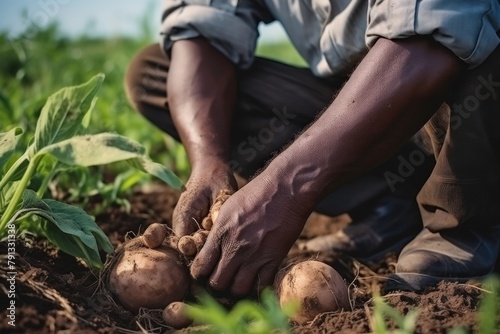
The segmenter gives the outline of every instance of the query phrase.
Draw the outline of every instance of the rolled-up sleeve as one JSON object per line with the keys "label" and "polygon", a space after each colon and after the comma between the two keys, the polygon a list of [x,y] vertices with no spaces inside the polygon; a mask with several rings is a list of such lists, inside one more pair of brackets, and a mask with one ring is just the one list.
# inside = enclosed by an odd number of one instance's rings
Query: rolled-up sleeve
{"label": "rolled-up sleeve", "polygon": [[390,39],[406,38],[417,35],[428,35],[449,49],[458,57],[468,64],[471,68],[480,65],[493,51],[500,43],[500,0],[419,0],[370,0],[370,6],[368,14],[368,25],[366,33],[366,42],[369,47],[373,46],[379,37]]}
{"label": "rolled-up sleeve", "polygon": [[270,21],[269,15],[260,4],[258,0],[165,0],[164,5],[163,19],[161,29],[161,42],[163,49],[167,54],[174,41],[193,38],[201,36],[207,39],[213,46],[241,68],[246,68],[250,66],[253,60],[258,36],[258,24],[262,21]]}

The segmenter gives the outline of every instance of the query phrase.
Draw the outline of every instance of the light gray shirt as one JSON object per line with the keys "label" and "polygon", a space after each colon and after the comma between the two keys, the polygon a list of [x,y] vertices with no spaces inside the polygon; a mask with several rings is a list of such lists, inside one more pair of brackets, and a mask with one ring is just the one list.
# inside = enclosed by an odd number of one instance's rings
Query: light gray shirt
{"label": "light gray shirt", "polygon": [[250,66],[254,57],[258,32],[257,28],[260,22],[280,21],[297,50],[307,62],[315,75],[323,77],[347,73],[356,65],[371,46],[381,37],[391,39],[405,38],[417,35],[431,35],[434,39],[448,48],[471,67],[481,64],[500,43],[500,0],[165,0],[161,31],[163,48],[167,53],[174,41],[202,36],[239,67],[246,68]]}

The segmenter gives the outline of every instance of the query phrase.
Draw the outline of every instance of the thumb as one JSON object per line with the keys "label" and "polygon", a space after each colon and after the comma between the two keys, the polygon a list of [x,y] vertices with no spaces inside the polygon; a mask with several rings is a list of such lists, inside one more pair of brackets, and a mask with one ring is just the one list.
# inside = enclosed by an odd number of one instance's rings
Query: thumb
{"label": "thumb", "polygon": [[191,212],[183,210],[176,208],[173,214],[172,224],[173,230],[175,235],[179,237],[186,235],[189,235],[193,233],[198,229],[194,220],[195,218],[191,214]]}
{"label": "thumb", "polygon": [[180,198],[173,212],[173,222],[172,222],[174,233],[178,236],[188,235],[193,233],[198,230],[202,220],[208,213],[209,204],[207,199],[199,196],[195,197],[190,193],[183,193]]}

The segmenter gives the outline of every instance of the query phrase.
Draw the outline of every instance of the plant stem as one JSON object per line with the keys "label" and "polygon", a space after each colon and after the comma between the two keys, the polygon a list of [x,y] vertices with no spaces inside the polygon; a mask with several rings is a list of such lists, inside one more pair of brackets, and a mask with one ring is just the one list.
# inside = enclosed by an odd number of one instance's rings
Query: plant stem
{"label": "plant stem", "polygon": [[57,166],[60,163],[58,162],[57,162],[50,172],[43,180],[37,192],[37,197],[41,199],[47,189],[50,182],[54,176],[58,171]]}
{"label": "plant stem", "polygon": [[79,238],[75,238],[74,240],[78,245],[83,253],[85,257],[84,260],[89,268],[90,268],[94,267],[99,269],[103,266],[102,265],[95,263],[92,262],[92,258],[91,257],[88,253],[86,247]]}
{"label": "plant stem", "polygon": [[36,169],[39,161],[39,157],[35,155],[29,163],[27,169],[19,183],[16,189],[14,194],[0,220],[0,234],[4,230],[7,224],[13,215],[17,206],[21,200],[24,192],[28,185],[30,180]]}
{"label": "plant stem", "polygon": [[26,159],[26,155],[22,155],[19,159],[17,159],[15,163],[11,166],[7,172],[0,181],[0,191],[2,190],[4,186],[8,183],[10,179],[13,175]]}

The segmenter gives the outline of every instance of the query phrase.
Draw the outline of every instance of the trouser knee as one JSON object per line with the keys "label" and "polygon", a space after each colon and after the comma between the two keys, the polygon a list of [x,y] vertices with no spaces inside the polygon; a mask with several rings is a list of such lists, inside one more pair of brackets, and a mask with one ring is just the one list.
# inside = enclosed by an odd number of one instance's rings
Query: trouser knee
{"label": "trouser knee", "polygon": [[180,139],[171,119],[168,107],[168,101],[166,85],[170,60],[161,50],[159,44],[154,44],[143,49],[135,55],[128,67],[125,77],[125,90],[127,97],[133,108],[143,115],[147,119],[156,126],[176,139]]}

